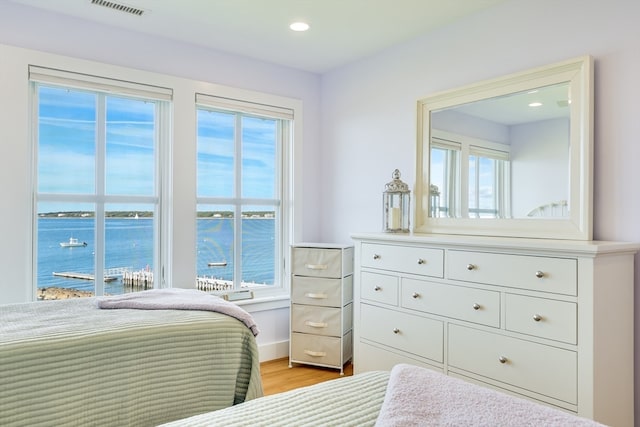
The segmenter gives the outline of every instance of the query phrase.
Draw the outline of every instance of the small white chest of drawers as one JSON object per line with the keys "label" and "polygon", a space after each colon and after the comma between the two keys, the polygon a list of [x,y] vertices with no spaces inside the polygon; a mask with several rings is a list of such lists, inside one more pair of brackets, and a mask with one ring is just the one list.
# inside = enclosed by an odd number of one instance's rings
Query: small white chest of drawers
{"label": "small white chest of drawers", "polygon": [[634,419],[634,366],[633,346],[634,256],[640,246],[634,243],[569,241],[436,235],[398,235],[377,233],[351,235],[355,242],[354,319],[354,373],[389,368],[398,363],[410,363],[427,367],[476,383],[551,405],[611,425],[632,427]]}
{"label": "small white chest of drawers", "polygon": [[304,243],[292,246],[291,258],[292,264],[290,331],[290,367],[294,362],[340,369],[340,373],[344,374],[343,365],[352,358],[353,350],[352,330],[353,322],[353,269],[354,247],[349,245]]}

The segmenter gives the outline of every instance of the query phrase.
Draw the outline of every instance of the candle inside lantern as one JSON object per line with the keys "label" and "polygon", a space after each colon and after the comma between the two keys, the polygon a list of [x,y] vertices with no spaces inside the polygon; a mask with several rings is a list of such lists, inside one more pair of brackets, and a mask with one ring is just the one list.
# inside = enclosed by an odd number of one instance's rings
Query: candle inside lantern
{"label": "candle inside lantern", "polygon": [[389,208],[389,228],[393,230],[396,230],[401,228],[402,224],[402,220],[401,211],[399,207],[393,207]]}

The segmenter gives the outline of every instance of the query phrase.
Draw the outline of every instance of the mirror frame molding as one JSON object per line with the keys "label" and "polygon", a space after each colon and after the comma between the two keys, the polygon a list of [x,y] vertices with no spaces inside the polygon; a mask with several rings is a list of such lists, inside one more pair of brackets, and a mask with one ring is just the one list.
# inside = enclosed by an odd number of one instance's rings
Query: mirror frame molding
{"label": "mirror frame molding", "polygon": [[[414,189],[415,202],[414,223],[414,233],[427,233],[577,240],[592,240],[593,192],[593,58],[587,55],[566,61],[505,76],[434,94],[418,101],[416,183]],[[430,115],[433,111],[481,100],[515,93],[568,81],[571,95],[569,174],[569,217],[560,219],[530,218],[499,219],[477,218],[429,218],[430,143],[431,139]]]}

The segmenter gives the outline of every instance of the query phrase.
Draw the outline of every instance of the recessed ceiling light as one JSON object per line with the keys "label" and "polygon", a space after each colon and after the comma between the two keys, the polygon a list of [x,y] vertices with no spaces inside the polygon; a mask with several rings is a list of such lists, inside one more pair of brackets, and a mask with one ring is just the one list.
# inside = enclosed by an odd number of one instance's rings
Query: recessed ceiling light
{"label": "recessed ceiling light", "polygon": [[310,28],[309,24],[308,24],[304,22],[295,22],[291,24],[290,24],[289,28],[294,31],[301,32],[306,31]]}
{"label": "recessed ceiling light", "polygon": [[538,102],[533,102],[528,105],[531,107],[537,107],[542,106],[542,103]]}

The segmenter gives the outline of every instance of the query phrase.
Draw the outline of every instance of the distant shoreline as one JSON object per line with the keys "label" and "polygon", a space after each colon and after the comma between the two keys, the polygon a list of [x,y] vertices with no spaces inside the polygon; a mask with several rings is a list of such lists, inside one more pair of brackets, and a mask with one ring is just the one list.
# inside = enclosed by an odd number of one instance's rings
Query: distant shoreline
{"label": "distant shoreline", "polygon": [[[84,211],[68,211],[66,212],[56,212],[38,213],[38,218],[57,219],[94,219],[96,215],[92,212]],[[145,211],[114,211],[105,213],[105,219],[154,219],[153,212]],[[201,212],[197,212],[197,219],[234,219],[233,213],[228,211],[205,211]],[[242,213],[242,218],[247,219],[275,219],[275,211],[248,211]]]}

